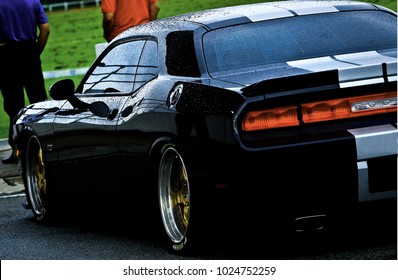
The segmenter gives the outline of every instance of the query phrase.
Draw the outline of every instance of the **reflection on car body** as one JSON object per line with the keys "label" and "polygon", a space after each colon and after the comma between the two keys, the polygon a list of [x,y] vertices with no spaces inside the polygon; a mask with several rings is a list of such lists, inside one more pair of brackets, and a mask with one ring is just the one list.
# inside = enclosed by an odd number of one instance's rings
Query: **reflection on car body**
{"label": "reflection on car body", "polygon": [[113,40],[98,57],[76,89],[70,80],[59,81],[49,90],[53,100],[32,105],[23,110],[15,122],[14,136],[22,163],[24,181],[28,200],[38,221],[55,217],[59,210],[69,211],[79,205],[102,211],[127,213],[143,217],[160,217],[171,244],[177,251],[195,244],[195,234],[203,230],[217,234],[207,227],[207,220],[240,221],[239,227],[250,228],[265,220],[272,229],[277,224],[290,229],[322,228],[327,218],[344,213],[363,203],[396,200],[397,152],[397,98],[396,13],[379,6],[362,2],[326,1],[292,1],[248,5],[197,12],[155,21],[128,30]]}

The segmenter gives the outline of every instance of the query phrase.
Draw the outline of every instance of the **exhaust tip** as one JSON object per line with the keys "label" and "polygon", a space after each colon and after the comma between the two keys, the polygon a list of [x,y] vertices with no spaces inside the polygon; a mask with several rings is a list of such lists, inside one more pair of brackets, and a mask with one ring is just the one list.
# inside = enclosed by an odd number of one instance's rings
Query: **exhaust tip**
{"label": "exhaust tip", "polygon": [[312,231],[320,231],[325,229],[326,223],[326,215],[313,215],[311,216],[306,216],[300,217],[295,219],[295,231],[297,232]]}

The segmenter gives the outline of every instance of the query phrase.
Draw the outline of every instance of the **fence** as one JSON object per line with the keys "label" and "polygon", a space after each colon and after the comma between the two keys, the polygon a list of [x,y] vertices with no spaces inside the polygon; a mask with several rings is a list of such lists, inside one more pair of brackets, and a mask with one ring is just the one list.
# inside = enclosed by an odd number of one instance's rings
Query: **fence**
{"label": "fence", "polygon": [[101,0],[86,0],[84,1],[78,1],[66,2],[50,4],[43,4],[43,9],[44,7],[45,11],[51,12],[56,11],[68,11],[68,9],[82,8],[95,6],[99,6],[101,2]]}

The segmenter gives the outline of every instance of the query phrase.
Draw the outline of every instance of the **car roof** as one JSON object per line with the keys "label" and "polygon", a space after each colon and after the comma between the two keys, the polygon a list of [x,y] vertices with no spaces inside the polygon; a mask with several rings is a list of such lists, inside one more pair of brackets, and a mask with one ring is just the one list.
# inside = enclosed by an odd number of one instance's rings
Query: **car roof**
{"label": "car roof", "polygon": [[324,13],[329,12],[333,12],[362,9],[376,9],[374,5],[362,2],[334,1],[279,1],[275,2],[268,2],[235,6],[221,8],[210,10],[195,12],[177,16],[171,19],[178,20],[189,21],[208,26],[211,26],[221,22],[229,22],[234,19],[247,18],[252,21],[257,21],[274,19],[293,16]]}
{"label": "car roof", "polygon": [[182,30],[194,30],[199,28],[203,28],[209,30],[231,25],[267,20],[304,15],[356,10],[377,10],[379,6],[372,4],[363,2],[351,1],[299,1],[282,1],[259,3],[234,6],[194,12],[179,15],[153,21],[146,24],[131,28],[117,38],[128,37],[134,35],[148,35],[156,33],[168,32]]}

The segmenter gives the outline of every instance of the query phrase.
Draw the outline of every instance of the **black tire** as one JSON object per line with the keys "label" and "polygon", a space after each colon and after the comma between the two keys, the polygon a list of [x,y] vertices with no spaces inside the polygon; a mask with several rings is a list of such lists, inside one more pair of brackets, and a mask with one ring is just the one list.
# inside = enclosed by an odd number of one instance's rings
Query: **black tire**
{"label": "black tire", "polygon": [[50,205],[48,193],[48,184],[47,180],[46,163],[41,145],[37,137],[35,136],[31,136],[28,141],[26,152],[23,165],[23,175],[28,203],[31,208],[36,220],[42,222],[49,221],[51,211],[49,211]]}
{"label": "black tire", "polygon": [[186,160],[180,150],[173,144],[165,144],[162,149],[160,157],[158,175],[158,196],[162,222],[168,238],[171,242],[173,250],[186,252],[191,246],[191,239],[188,243],[188,236],[191,236],[191,217],[191,185],[190,176]]}

